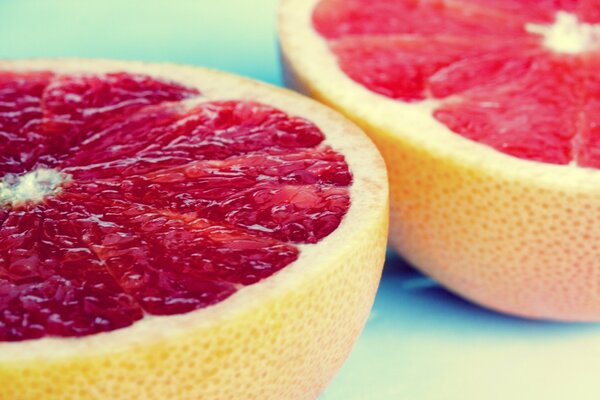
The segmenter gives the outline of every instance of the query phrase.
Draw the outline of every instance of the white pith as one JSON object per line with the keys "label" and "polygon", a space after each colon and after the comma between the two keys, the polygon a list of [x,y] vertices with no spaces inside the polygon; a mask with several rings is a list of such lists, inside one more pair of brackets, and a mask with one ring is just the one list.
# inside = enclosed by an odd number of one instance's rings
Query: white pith
{"label": "white pith", "polygon": [[543,44],[549,49],[557,53],[574,54],[580,54],[598,48],[600,43],[600,24],[591,24],[579,21],[576,15],[567,12],[559,11],[556,15],[555,23],[549,25],[545,24],[535,24],[531,23],[526,25],[526,30],[531,33],[542,35],[544,38]]}
{"label": "white pith", "polygon": [[32,202],[35,203],[41,202],[46,196],[60,192],[60,185],[69,180],[69,176],[54,169],[43,168],[39,168],[22,175],[6,174],[0,181],[0,205],[10,205],[14,206],[19,204]]}

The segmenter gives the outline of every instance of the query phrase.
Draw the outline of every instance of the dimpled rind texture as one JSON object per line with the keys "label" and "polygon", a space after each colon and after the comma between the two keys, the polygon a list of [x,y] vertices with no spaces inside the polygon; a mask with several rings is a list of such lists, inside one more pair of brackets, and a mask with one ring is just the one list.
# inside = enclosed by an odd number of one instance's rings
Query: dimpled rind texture
{"label": "dimpled rind texture", "polygon": [[540,186],[531,181],[502,176],[485,170],[485,159],[479,166],[467,165],[457,160],[430,153],[371,127],[370,131],[377,143],[389,165],[392,227],[390,233],[390,244],[412,263],[455,292],[485,306],[504,312],[532,318],[591,321],[600,319],[600,271],[597,266],[600,255],[600,199],[597,194]]}
{"label": "dimpled rind texture", "polygon": [[309,95],[341,112],[364,129],[377,145],[387,163],[390,182],[390,244],[411,263],[454,292],[478,304],[503,312],[528,318],[570,321],[600,321],[600,176],[596,170],[531,162],[503,155],[458,137],[439,124],[431,121],[431,108],[426,104],[417,109],[369,92],[348,78],[338,67],[335,59],[311,25],[311,12],[318,0],[285,0],[280,8],[279,33],[285,79],[288,86]]}
{"label": "dimpled rind texture", "polygon": [[176,316],[146,318],[129,328],[78,338],[56,338],[0,343],[0,400],[29,400],[138,399],[151,400],[316,399],[347,357],[368,316],[378,285],[385,254],[388,226],[387,178],[383,161],[370,141],[353,125],[335,113],[292,93],[229,75],[193,67],[94,60],[33,61],[0,63],[0,67],[10,69],[46,69],[70,72],[100,73],[109,70],[119,70],[173,78],[184,84],[201,88],[208,98],[241,98],[275,105],[284,111],[309,118],[325,131],[328,142],[346,156],[355,181],[350,189],[352,204],[339,228],[317,245],[302,245],[299,259],[277,274],[256,284],[242,289],[218,305]]}

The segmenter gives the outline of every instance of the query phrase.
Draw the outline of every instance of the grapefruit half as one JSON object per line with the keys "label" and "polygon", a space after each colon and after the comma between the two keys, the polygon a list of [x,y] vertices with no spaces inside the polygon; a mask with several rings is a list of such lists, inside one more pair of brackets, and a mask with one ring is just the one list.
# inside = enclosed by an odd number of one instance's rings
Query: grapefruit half
{"label": "grapefruit half", "polygon": [[377,288],[384,257],[387,227],[387,179],[383,160],[367,137],[351,123],[323,106],[286,91],[222,73],[192,67],[124,62],[71,60],[0,62],[0,399],[315,399],[347,356],[368,315]]}
{"label": "grapefruit half", "polygon": [[600,321],[600,128],[600,82],[597,72],[600,62],[600,2],[588,0],[549,1],[431,0],[283,0],[280,11],[279,34],[287,84],[339,110],[365,129],[377,144],[388,164],[391,190],[391,243],[407,260],[455,292],[482,305],[508,313],[534,318],[585,321]]}

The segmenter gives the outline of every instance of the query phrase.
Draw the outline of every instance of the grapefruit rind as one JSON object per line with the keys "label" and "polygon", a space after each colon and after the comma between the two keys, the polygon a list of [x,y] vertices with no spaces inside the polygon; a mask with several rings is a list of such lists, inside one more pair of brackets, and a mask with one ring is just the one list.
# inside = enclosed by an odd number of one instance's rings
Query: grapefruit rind
{"label": "grapefruit rind", "polygon": [[410,262],[451,290],[475,302],[496,310],[524,317],[576,321],[600,321],[600,274],[598,270],[600,227],[596,222],[600,216],[600,174],[597,170],[570,165],[555,165],[516,158],[457,135],[435,119],[431,114],[440,104],[438,100],[430,99],[414,103],[403,103],[372,92],[352,80],[341,71],[326,42],[312,27],[312,12],[319,0],[283,0],[279,16],[279,34],[282,60],[286,82],[291,87],[337,109],[364,129],[377,145],[386,160],[390,179],[391,215],[390,243]]}
{"label": "grapefruit rind", "polygon": [[300,245],[299,259],[268,279],[242,289],[220,304],[184,314],[166,317],[148,316],[128,328],[79,338],[45,338],[20,342],[0,342],[0,398],[37,399],[80,399],[103,398],[185,399],[212,398],[315,399],[347,356],[370,311],[384,261],[387,224],[387,178],[383,162],[375,148],[360,130],[335,113],[290,92],[226,74],[194,67],[129,62],[72,60],[1,61],[0,70],[51,70],[61,73],[102,73],[110,71],[123,71],[173,79],[191,87],[199,88],[210,100],[229,99],[253,100],[273,105],[289,114],[302,116],[316,123],[326,135],[326,142],[344,155],[353,175],[353,184],[350,189],[351,207],[337,230],[315,245]]}

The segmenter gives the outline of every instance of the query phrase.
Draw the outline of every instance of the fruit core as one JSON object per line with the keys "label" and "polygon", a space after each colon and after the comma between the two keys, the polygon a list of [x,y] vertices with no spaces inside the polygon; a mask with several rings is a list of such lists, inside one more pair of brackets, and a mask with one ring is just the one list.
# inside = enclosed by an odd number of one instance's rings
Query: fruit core
{"label": "fruit core", "polygon": [[6,174],[0,181],[0,206],[19,206],[28,203],[39,203],[48,195],[57,194],[60,190],[60,184],[68,180],[68,176],[56,170],[42,167],[22,175]]}
{"label": "fruit core", "polygon": [[557,12],[555,21],[552,25],[530,23],[526,25],[526,31],[544,36],[543,42],[546,47],[552,51],[559,53],[574,54],[580,54],[594,50],[598,50],[600,43],[600,24],[591,24],[580,21],[576,15],[562,11]]}
{"label": "fruit core", "polygon": [[157,316],[180,314],[217,304],[246,286],[256,283],[283,269],[300,257],[300,245],[313,245],[337,229],[350,205],[349,190],[353,178],[343,156],[324,143],[325,136],[315,124],[262,103],[234,99],[211,101],[194,88],[144,75],[119,72],[103,74],[59,74],[47,71],[23,72],[0,71],[0,342],[41,338],[83,336],[130,326],[148,315]]}

